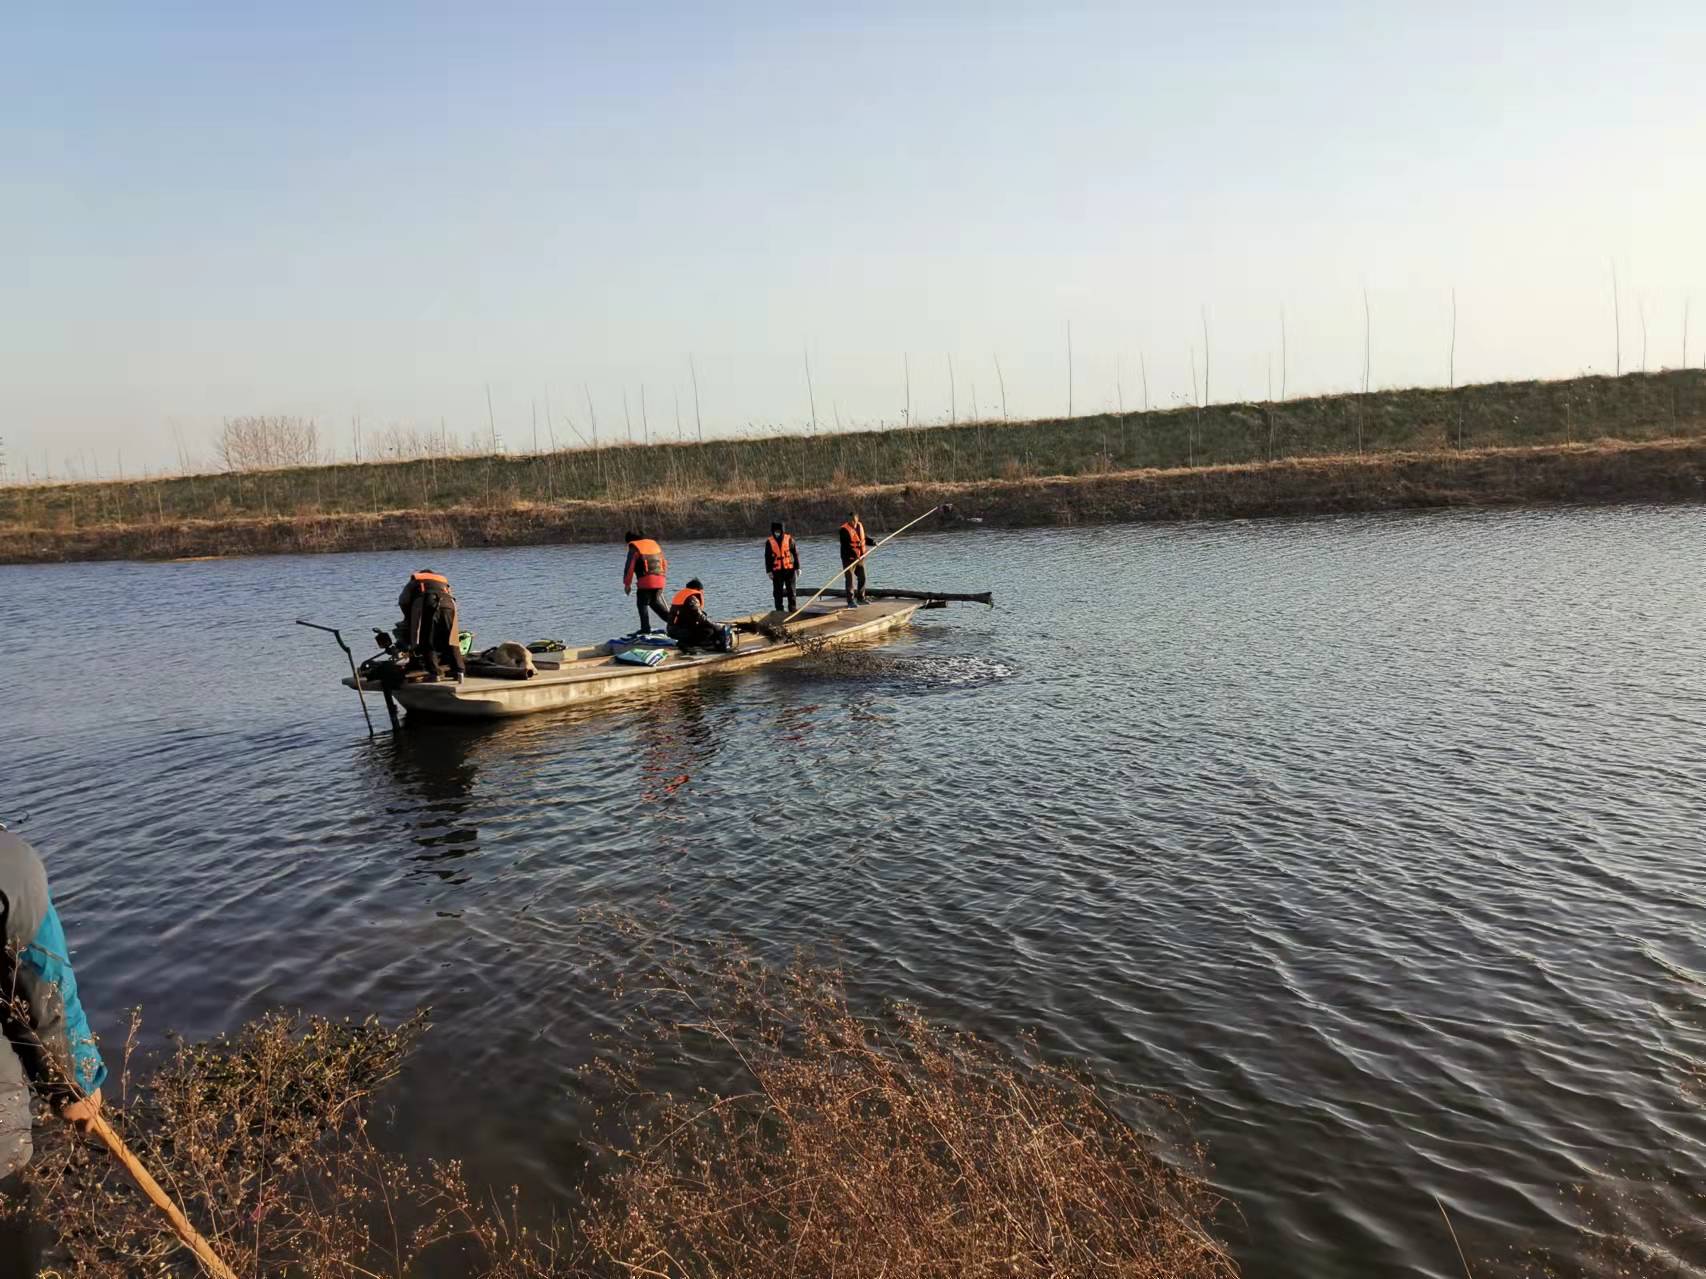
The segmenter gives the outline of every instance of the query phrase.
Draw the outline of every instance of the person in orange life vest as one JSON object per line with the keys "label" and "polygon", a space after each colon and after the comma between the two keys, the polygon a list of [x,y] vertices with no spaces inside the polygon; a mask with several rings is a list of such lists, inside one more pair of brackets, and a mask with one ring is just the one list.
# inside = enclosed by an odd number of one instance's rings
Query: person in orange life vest
{"label": "person in orange life vest", "polygon": [[663,593],[666,581],[667,560],[659,543],[638,531],[629,531],[627,535],[627,554],[623,576],[625,594],[633,594],[637,585],[638,591],[636,598],[639,620],[639,633],[647,633],[651,630],[648,610],[668,625],[670,615],[663,602]]}
{"label": "person in orange life vest", "polygon": [[866,574],[862,559],[870,545],[866,532],[857,511],[852,511],[839,529],[840,556],[845,576],[845,594],[849,606],[868,602],[865,592],[867,588]]}
{"label": "person in orange life vest", "polygon": [[429,680],[437,680],[441,676],[440,657],[448,662],[458,682],[464,677],[465,661],[459,645],[459,609],[448,580],[430,569],[423,569],[411,575],[398,600],[404,619],[403,641]]}
{"label": "person in orange life vest", "polygon": [[683,648],[723,648],[721,630],[707,615],[703,585],[698,578],[688,580],[687,585],[674,596],[670,609],[667,633]]}
{"label": "person in orange life vest", "polygon": [[783,612],[785,599],[788,612],[797,610],[797,573],[802,568],[797,543],[780,520],[771,524],[771,533],[765,544],[765,568],[772,581],[775,611]]}

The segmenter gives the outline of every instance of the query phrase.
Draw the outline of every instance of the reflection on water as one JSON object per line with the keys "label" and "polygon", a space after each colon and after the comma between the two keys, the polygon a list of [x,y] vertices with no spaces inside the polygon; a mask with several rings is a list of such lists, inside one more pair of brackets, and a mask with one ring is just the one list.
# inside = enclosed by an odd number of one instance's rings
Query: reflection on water
{"label": "reflection on water", "polygon": [[408,731],[385,735],[372,743],[369,752],[375,773],[376,790],[386,797],[385,811],[400,830],[407,830],[421,851],[411,855],[423,871],[451,883],[465,883],[452,863],[477,850],[480,830],[468,818],[479,770],[477,755],[483,741],[492,737],[489,726],[446,725],[429,735]]}
{"label": "reflection on water", "polygon": [[[773,958],[829,947],[862,998],[909,998],[949,1022],[1085,1063],[1125,1088],[1180,1097],[1239,1211],[1227,1230],[1257,1279],[1461,1274],[1436,1201],[1446,1206],[1479,1277],[1516,1273],[1530,1249],[1553,1255],[1563,1273],[1614,1273],[1582,1233],[1581,1185],[1602,1230],[1668,1249],[1661,1272],[1699,1272],[1706,1143],[1698,1085],[1706,1052],[1706,910],[1699,889],[1706,804],[1705,524],[1684,507],[908,537],[883,552],[882,584],[996,591],[1002,607],[929,611],[893,642],[583,710],[481,726],[430,725],[367,741],[335,652],[289,623],[300,612],[346,628],[385,619],[414,555],[0,569],[16,625],[0,802],[47,855],[98,1031],[112,1036],[138,1001],[154,1026],[203,1035],[284,1003],[334,1014],[433,1008],[435,1028],[393,1097],[418,1152],[462,1157],[481,1179],[561,1193],[583,1165],[577,1069],[619,1024],[596,975],[624,959],[622,940],[586,908],[640,915],[675,937],[740,939]],[[630,623],[612,548],[534,548],[437,554],[482,641],[618,634]],[[96,697],[62,678],[66,639],[106,631],[112,598],[139,594],[174,622],[135,637]],[[747,543],[670,547],[734,609],[768,599]]]}
{"label": "reflection on water", "polygon": [[638,734],[640,742],[639,767],[642,780],[642,800],[651,802],[672,796],[690,783],[696,770],[714,766],[718,737],[705,712],[703,687],[688,687],[676,695],[658,698],[639,719]]}

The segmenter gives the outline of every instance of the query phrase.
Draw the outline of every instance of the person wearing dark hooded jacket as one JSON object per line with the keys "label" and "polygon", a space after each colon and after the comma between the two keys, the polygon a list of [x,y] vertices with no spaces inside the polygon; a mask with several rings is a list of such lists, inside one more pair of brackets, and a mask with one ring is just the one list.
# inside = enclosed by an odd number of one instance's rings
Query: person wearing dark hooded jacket
{"label": "person wearing dark hooded jacket", "polygon": [[[61,1117],[79,1127],[88,1127],[100,1109],[106,1070],[83,1009],[63,927],[49,892],[45,870],[34,848],[14,833],[0,826],[0,936],[0,1015],[7,1041],[0,1049],[0,1198],[11,1207],[24,1192],[21,1174],[33,1155],[30,1094],[32,1087],[56,1108]],[[33,1276],[39,1263],[39,1243],[25,1213],[0,1213],[0,1274]]]}
{"label": "person wearing dark hooded jacket", "polygon": [[852,511],[838,530],[840,558],[844,573],[846,602],[849,607],[868,602],[866,595],[867,579],[864,558],[870,548],[870,540],[857,511]]}
{"label": "person wearing dark hooded jacket", "polygon": [[801,566],[799,549],[796,541],[781,521],[774,521],[771,526],[771,533],[765,544],[765,569],[772,581],[775,612],[784,612],[784,601],[789,612],[797,611],[797,576]]}

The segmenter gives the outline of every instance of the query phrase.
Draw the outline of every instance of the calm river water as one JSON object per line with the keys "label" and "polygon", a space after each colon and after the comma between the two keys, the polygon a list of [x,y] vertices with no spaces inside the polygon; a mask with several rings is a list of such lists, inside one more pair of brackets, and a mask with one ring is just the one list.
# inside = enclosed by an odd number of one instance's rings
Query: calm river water
{"label": "calm river water", "polygon": [[[780,956],[799,945],[838,947],[862,993],[912,998],[943,1019],[1007,1040],[1034,1029],[1046,1051],[1181,1099],[1238,1214],[1222,1224],[1252,1277],[1461,1274],[1435,1196],[1448,1208],[1478,1276],[1514,1273],[1534,1249],[1595,1271],[1582,1220],[1670,1250],[1660,1273],[1705,1266],[1706,1123],[1695,1086],[1706,1047],[1706,669],[1706,519],[1697,507],[1472,514],[1016,533],[975,529],[906,538],[879,559],[880,582],[996,592],[999,608],[932,612],[867,665],[791,665],[612,710],[367,739],[331,640],[290,624],[299,615],[349,628],[391,621],[401,578],[424,562],[448,573],[480,639],[602,638],[632,625],[612,546],[0,569],[14,655],[4,680],[0,812],[45,852],[97,1031],[116,1039],[131,1004],[157,1029],[212,1033],[279,1004],[338,1014],[434,1007],[436,1024],[397,1091],[412,1142],[495,1182],[561,1189],[580,1165],[572,1077],[608,1016],[585,973],[621,940],[580,920],[587,905],[639,912],[695,936],[735,936]],[[674,577],[703,576],[720,610],[765,600],[756,541],[670,545]],[[805,540],[810,579],[830,563],[827,539]]]}

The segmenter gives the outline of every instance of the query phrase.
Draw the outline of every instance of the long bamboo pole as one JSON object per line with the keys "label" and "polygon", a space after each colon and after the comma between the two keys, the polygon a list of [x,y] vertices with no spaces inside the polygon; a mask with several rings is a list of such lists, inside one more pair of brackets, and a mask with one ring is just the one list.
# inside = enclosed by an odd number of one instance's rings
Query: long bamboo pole
{"label": "long bamboo pole", "polygon": [[855,560],[845,565],[835,574],[805,603],[782,619],[781,626],[785,627],[832,588],[838,580],[842,580],[846,572],[861,563],[877,550],[925,519],[944,510],[945,506],[939,503],[870,547]]}
{"label": "long bamboo pole", "polygon": [[[229,1266],[223,1261],[115,1131],[97,1105],[87,1120],[69,1121],[86,1124],[127,1171],[149,1200],[166,1216],[175,1234],[194,1254],[212,1279],[238,1279]],[[66,1079],[63,1068],[39,1037],[28,1008],[19,996],[14,995],[10,1001],[0,1005],[0,1019],[4,1024],[4,1032],[14,1045],[24,1046],[51,1065],[50,1077],[36,1081],[37,1092],[57,1111],[72,1103],[88,1101],[88,1096],[74,1078]],[[0,979],[11,978],[12,957],[0,955]]]}
{"label": "long bamboo pole", "polygon": [[191,1250],[208,1274],[215,1279],[238,1279],[235,1274],[191,1223],[176,1203],[159,1185],[98,1109],[89,1123],[91,1131],[107,1148],[125,1169],[147,1197],[167,1218],[174,1232],[183,1244]]}

